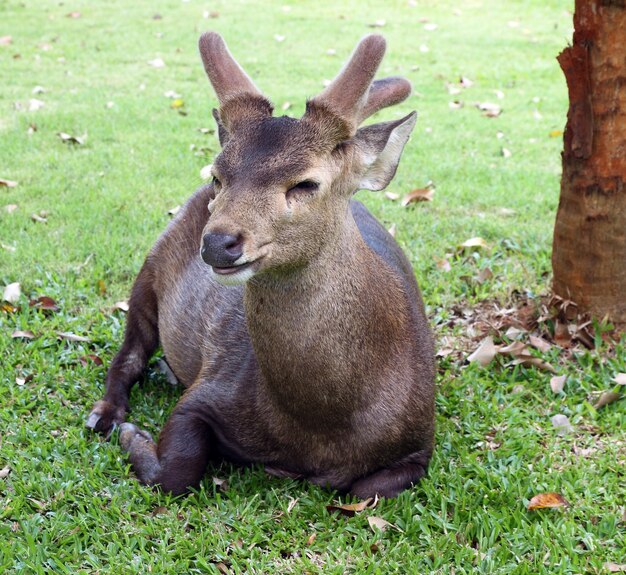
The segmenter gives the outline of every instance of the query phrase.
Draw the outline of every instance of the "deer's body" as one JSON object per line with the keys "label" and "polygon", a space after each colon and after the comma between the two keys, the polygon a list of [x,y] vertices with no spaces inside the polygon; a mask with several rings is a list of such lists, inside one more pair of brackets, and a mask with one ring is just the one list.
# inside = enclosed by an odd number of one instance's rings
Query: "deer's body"
{"label": "deer's body", "polygon": [[[122,425],[121,440],[140,479],[178,493],[198,483],[209,460],[222,457],[241,463],[262,463],[273,473],[304,477],[316,483],[360,495],[394,495],[424,475],[433,447],[434,420],[433,345],[412,267],[394,240],[361,204],[350,199],[359,180],[375,190],[391,178],[411,127],[412,117],[356,131],[359,115],[398,99],[402,84],[372,84],[366,79],[357,102],[340,106],[331,93],[322,94],[302,120],[272,118],[244,75],[236,86],[226,86],[234,71],[218,36],[209,34],[201,51],[221,104],[218,120],[224,149],[214,164],[215,182],[198,190],[154,246],[136,281],[131,298],[125,343],[109,369],[105,398],[95,406],[87,425],[106,432],[126,417],[129,390],[160,341],[168,363],[178,380],[187,388],[156,443],[130,423]],[[391,155],[393,167],[375,163]],[[202,259],[197,253],[203,237]]]}

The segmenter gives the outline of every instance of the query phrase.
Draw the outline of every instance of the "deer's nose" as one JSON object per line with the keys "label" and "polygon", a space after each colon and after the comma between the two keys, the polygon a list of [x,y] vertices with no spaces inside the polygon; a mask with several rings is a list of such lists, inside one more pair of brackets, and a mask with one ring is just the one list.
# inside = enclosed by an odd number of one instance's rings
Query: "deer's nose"
{"label": "deer's nose", "polygon": [[243,254],[243,239],[241,235],[235,235],[217,232],[214,232],[204,235],[201,255],[204,261],[210,266],[219,268],[232,267],[235,263]]}

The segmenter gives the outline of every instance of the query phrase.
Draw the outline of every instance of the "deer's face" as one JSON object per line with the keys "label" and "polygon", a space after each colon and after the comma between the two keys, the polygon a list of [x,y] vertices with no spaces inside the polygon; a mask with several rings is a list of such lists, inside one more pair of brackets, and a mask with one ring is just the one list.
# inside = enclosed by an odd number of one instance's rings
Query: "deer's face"
{"label": "deer's face", "polygon": [[257,273],[271,270],[281,272],[304,265],[319,253],[322,246],[333,237],[341,219],[345,218],[349,197],[356,184],[349,168],[350,148],[346,145],[336,147],[323,138],[308,122],[285,117],[278,118],[268,117],[250,123],[230,137],[213,166],[213,185],[216,197],[208,205],[210,216],[203,235],[202,258],[211,266],[213,275],[221,283],[231,284],[244,282]]}
{"label": "deer's face", "polygon": [[220,110],[214,112],[223,149],[213,164],[213,198],[208,206],[208,220],[203,233],[201,254],[216,280],[225,284],[244,283],[257,274],[273,272],[280,274],[306,265],[332,243],[340,254],[341,233],[349,213],[349,199],[357,188],[382,190],[393,177],[403,148],[415,123],[415,113],[397,121],[375,124],[358,129],[360,122],[379,109],[406,99],[410,92],[410,84],[401,77],[372,81],[385,50],[384,38],[373,35],[363,40],[342,72],[322,93],[308,102],[306,114],[300,119],[272,117],[272,105],[258,90],[229,53],[221,37],[214,33],[207,33],[200,38],[200,50],[205,68],[220,102]]}

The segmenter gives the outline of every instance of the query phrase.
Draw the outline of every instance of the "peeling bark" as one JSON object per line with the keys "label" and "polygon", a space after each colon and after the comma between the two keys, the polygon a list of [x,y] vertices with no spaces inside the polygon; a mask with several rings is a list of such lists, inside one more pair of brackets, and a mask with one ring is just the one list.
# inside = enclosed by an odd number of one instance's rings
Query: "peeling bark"
{"label": "peeling bark", "polygon": [[607,316],[619,328],[626,329],[626,0],[576,0],[573,44],[557,57],[566,78],[570,102],[564,139],[563,168],[560,199],[554,233],[553,248],[554,293],[561,298],[575,302],[580,310],[601,319]]}

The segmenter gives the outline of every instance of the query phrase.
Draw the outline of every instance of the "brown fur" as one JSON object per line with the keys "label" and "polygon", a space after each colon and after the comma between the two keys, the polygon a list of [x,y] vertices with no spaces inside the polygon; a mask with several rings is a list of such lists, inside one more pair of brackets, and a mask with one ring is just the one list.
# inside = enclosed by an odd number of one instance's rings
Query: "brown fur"
{"label": "brown fur", "polygon": [[[364,117],[409,95],[406,80],[393,78],[371,83],[384,51],[384,40],[378,36],[365,38],[334,83],[310,104],[303,119],[271,118],[271,105],[255,88],[216,34],[208,33],[200,41],[203,62],[221,103],[217,118],[223,150],[214,163],[215,182],[198,190],[155,244],[133,287],[124,344],[108,370],[105,397],[95,405],[86,424],[105,434],[121,423],[120,440],[140,480],[179,493],[199,482],[209,460],[223,457],[241,463],[262,463],[275,474],[304,477],[315,483],[361,495],[393,496],[423,477],[433,449],[434,421],[433,344],[412,268],[396,243],[362,205],[350,199],[356,188],[382,189],[391,179],[415,119],[414,113],[400,120],[355,129]],[[132,424],[124,423],[129,392],[159,341],[176,378],[187,388],[156,442]],[[204,237],[203,258],[197,253]],[[223,286],[225,280],[245,285]]]}

